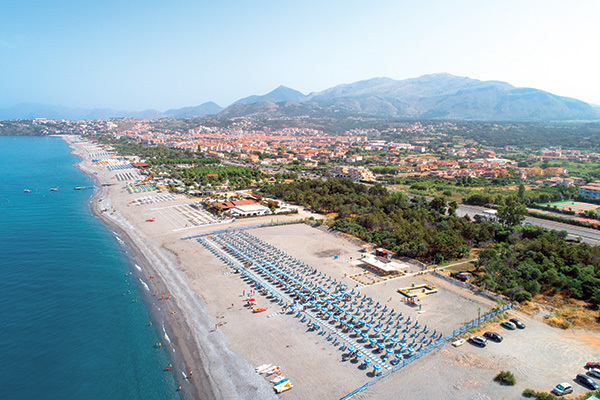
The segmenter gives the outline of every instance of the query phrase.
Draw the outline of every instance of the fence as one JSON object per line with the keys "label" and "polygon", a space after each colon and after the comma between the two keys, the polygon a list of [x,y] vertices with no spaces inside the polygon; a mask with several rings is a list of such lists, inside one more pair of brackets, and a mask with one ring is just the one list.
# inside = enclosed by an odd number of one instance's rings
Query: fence
{"label": "fence", "polygon": [[442,345],[447,341],[462,334],[495,316],[512,308],[511,304],[506,304],[498,310],[484,315],[457,329],[447,336],[443,337],[416,353],[410,358],[401,360],[399,364],[395,366],[392,370],[371,380],[370,381],[341,398],[340,400],[347,400],[395,372],[396,372],[438,347]]}
{"label": "fence", "polygon": [[182,237],[181,240],[187,240],[194,239],[207,236],[216,235],[222,233],[232,232],[252,229],[264,227],[284,225],[297,224],[305,223],[303,219],[299,219],[297,220],[280,222],[276,222],[266,223],[240,227],[224,229],[202,234],[191,236],[186,237]]}

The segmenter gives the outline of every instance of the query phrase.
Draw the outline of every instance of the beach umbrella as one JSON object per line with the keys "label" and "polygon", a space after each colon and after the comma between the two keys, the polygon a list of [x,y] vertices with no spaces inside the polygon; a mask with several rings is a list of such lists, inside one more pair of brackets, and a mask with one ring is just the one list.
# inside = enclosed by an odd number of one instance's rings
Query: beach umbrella
{"label": "beach umbrella", "polygon": [[366,358],[363,362],[367,365],[373,362],[372,361],[370,358]]}
{"label": "beach umbrella", "polygon": [[376,345],[377,341],[375,338],[371,338],[370,341],[371,345],[374,347]]}
{"label": "beach umbrella", "polygon": [[386,346],[382,343],[378,343],[377,346],[379,349],[382,349]]}
{"label": "beach umbrella", "polygon": [[376,327],[374,329],[375,334],[379,335],[379,334],[381,331],[381,329]]}
{"label": "beach umbrella", "polygon": [[351,352],[355,351],[355,348],[353,347],[348,347],[348,351]]}
{"label": "beach umbrella", "polygon": [[377,372],[382,368],[380,364],[374,364],[374,371]]}
{"label": "beach umbrella", "polygon": [[350,329],[354,328],[354,324],[350,323],[349,324],[348,322],[347,327]]}
{"label": "beach umbrella", "polygon": [[358,328],[356,328],[353,330],[356,335],[359,335],[361,332],[362,331]]}
{"label": "beach umbrella", "polygon": [[359,359],[363,357],[364,355],[360,352],[359,351],[356,355],[356,358]]}
{"label": "beach umbrella", "polygon": [[386,354],[389,354],[387,355],[394,353],[394,350],[391,348],[387,348],[386,350]]}
{"label": "beach umbrella", "polygon": [[368,334],[366,333],[362,333],[360,336],[362,337],[364,341],[367,341],[368,337]]}
{"label": "beach umbrella", "polygon": [[395,357],[399,360],[400,360],[404,358],[402,354],[400,353],[395,353]]}

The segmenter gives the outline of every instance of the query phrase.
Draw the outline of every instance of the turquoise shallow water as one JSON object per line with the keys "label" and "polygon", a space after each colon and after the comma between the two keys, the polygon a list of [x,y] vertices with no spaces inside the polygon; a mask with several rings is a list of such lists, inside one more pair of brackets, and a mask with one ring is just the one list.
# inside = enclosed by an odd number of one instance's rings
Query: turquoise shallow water
{"label": "turquoise shallow water", "polygon": [[[93,187],[93,180],[73,166],[78,160],[62,139],[45,137],[0,137],[0,369],[0,399],[179,399],[173,374],[162,370],[169,362],[164,350],[152,347],[159,339],[153,328],[148,326],[150,317],[134,278],[128,275],[133,265],[110,231],[90,211],[88,205],[92,190],[72,190],[76,186]],[[58,192],[50,192],[49,187],[60,187]]]}

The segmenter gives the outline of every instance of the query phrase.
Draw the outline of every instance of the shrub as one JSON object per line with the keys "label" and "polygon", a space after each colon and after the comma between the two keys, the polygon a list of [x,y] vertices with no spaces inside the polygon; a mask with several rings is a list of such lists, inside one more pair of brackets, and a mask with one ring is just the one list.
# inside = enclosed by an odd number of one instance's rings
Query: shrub
{"label": "shrub", "polygon": [[556,400],[559,398],[553,394],[545,392],[537,392],[536,394],[538,400]]}
{"label": "shrub", "polygon": [[501,371],[495,378],[495,380],[503,384],[513,386],[516,384],[516,378],[515,378],[513,373],[509,371]]}
{"label": "shrub", "polygon": [[531,389],[525,389],[523,392],[523,396],[527,398],[530,398],[536,396],[536,391]]}

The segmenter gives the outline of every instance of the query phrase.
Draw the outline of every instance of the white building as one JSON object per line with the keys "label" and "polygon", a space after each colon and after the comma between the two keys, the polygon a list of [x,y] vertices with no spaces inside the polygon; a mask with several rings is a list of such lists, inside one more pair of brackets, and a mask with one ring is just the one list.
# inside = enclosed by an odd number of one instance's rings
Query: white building
{"label": "white building", "polygon": [[247,204],[243,205],[239,205],[230,209],[232,216],[240,217],[247,216],[253,216],[266,215],[270,213],[270,208],[266,207],[259,204]]}

